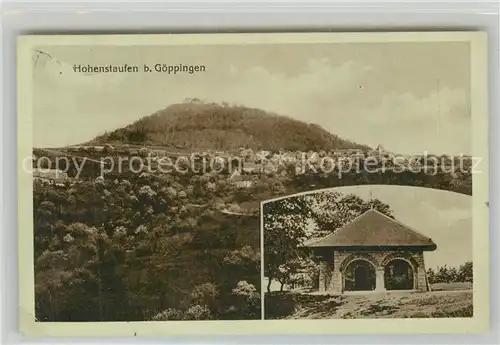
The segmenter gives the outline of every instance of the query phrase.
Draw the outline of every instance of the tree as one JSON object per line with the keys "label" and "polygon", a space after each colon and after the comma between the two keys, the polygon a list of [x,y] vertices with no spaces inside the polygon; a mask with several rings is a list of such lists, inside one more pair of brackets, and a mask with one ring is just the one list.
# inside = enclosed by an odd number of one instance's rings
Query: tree
{"label": "tree", "polygon": [[312,216],[317,225],[318,229],[314,237],[324,236],[352,221],[355,218],[372,208],[390,217],[393,217],[389,206],[376,199],[365,201],[358,196],[351,194],[347,195],[336,192],[323,192],[312,195],[308,195],[306,198],[314,209]]}
{"label": "tree", "polygon": [[301,263],[300,259],[295,259],[297,260],[292,260],[285,263],[279,266],[276,274],[275,278],[280,284],[280,291],[283,291],[285,285],[291,284],[295,276],[303,267],[302,263]]}
{"label": "tree", "polygon": [[454,267],[452,267],[448,269],[448,278],[450,282],[456,282],[460,281],[459,279],[458,270]]}
{"label": "tree", "polygon": [[447,283],[451,282],[447,264],[443,266],[439,266],[437,269],[436,276],[435,276],[437,284],[438,283]]}
{"label": "tree", "polygon": [[458,278],[463,282],[472,282],[473,280],[473,264],[470,260],[459,267],[458,272]]}
{"label": "tree", "polygon": [[246,281],[239,281],[236,286],[232,291],[233,296],[235,297],[236,307],[240,318],[254,318],[260,314],[260,295],[254,285],[249,283]]}
{"label": "tree", "polygon": [[430,268],[428,268],[426,274],[427,272],[427,277],[429,285],[430,284],[434,284],[436,281],[435,273],[434,269]]}
{"label": "tree", "polygon": [[191,297],[195,305],[199,305],[206,306],[212,311],[216,311],[216,307],[215,302],[217,297],[219,293],[215,284],[211,283],[206,283],[195,286],[191,293]]}
{"label": "tree", "polygon": [[272,280],[280,276],[280,267],[298,258],[301,254],[299,248],[303,243],[306,236],[305,230],[307,215],[310,215],[310,208],[305,202],[304,198],[290,198],[264,204],[264,237],[265,259],[264,273],[269,279],[267,290],[269,293]]}
{"label": "tree", "polygon": [[265,250],[264,265],[264,275],[269,278],[267,289],[269,293],[272,280],[279,280],[282,288],[301,267],[300,262],[309,256],[308,250],[302,246],[304,241],[309,238],[322,237],[343,226],[371,208],[375,209],[391,217],[390,207],[377,200],[365,201],[359,197],[351,194],[347,195],[336,192],[319,192],[312,194],[300,195],[266,203],[263,207],[264,229],[264,246]]}

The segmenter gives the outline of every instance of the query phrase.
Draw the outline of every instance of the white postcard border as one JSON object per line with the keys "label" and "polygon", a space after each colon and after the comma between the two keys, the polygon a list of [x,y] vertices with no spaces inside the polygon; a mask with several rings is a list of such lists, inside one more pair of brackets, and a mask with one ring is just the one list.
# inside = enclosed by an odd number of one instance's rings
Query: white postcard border
{"label": "white postcard border", "polygon": [[[401,33],[319,33],[160,35],[114,35],[92,36],[86,35],[23,36],[18,39],[18,209],[19,235],[19,319],[21,331],[26,335],[51,337],[58,336],[157,336],[194,335],[241,335],[340,334],[351,334],[484,333],[489,331],[489,209],[487,81],[487,45],[486,34],[482,32],[419,32]],[[305,43],[418,42],[470,42],[471,60],[471,99],[473,155],[483,157],[481,164],[482,173],[473,176],[473,253],[474,271],[473,294],[474,316],[469,318],[423,319],[283,320],[199,321],[131,322],[88,322],[76,323],[54,322],[36,322],[34,308],[33,229],[32,176],[21,168],[23,159],[32,155],[32,74],[31,49],[38,45],[179,45]]]}

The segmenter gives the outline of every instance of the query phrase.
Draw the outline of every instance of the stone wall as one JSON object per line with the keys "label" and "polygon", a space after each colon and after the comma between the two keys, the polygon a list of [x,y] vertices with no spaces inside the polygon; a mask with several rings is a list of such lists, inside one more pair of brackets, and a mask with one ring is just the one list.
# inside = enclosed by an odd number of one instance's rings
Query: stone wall
{"label": "stone wall", "polygon": [[412,266],[414,274],[414,290],[427,291],[428,287],[426,278],[424,258],[422,252],[398,251],[335,251],[332,258],[323,258],[320,262],[319,289],[322,293],[326,291],[337,294],[341,294],[344,290],[343,281],[343,274],[348,264],[354,260],[363,259],[372,263],[375,269],[377,283],[376,284],[376,290],[385,291],[384,280],[384,270],[386,265],[391,261],[395,259],[402,259],[408,262]]}

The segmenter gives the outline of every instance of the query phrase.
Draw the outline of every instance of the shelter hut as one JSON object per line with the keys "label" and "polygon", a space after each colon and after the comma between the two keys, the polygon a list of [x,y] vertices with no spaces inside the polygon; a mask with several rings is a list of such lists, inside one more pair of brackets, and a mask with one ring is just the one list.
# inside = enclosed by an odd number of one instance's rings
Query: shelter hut
{"label": "shelter hut", "polygon": [[374,209],[370,209],[343,227],[324,237],[309,243],[307,247],[312,249],[315,259],[320,262],[319,291],[341,294],[347,291],[369,291],[408,290],[425,291],[429,290],[426,274],[423,251],[434,251],[438,247],[432,240],[398,221]]}

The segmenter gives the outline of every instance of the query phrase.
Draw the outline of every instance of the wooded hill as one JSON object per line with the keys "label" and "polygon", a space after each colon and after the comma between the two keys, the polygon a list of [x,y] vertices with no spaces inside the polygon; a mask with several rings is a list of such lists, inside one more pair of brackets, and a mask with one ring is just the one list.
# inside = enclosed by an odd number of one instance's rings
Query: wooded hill
{"label": "wooded hill", "polygon": [[127,126],[99,136],[87,144],[97,145],[108,144],[125,144],[162,145],[188,149],[205,149],[228,150],[243,147],[258,150],[262,149],[274,151],[285,150],[324,150],[357,148],[362,149],[369,149],[369,147],[345,140],[336,135],[330,133],[318,125],[306,123],[259,109],[242,106],[233,106],[224,104],[208,103],[196,100],[188,102],[170,105],[166,108],[143,118]]}

